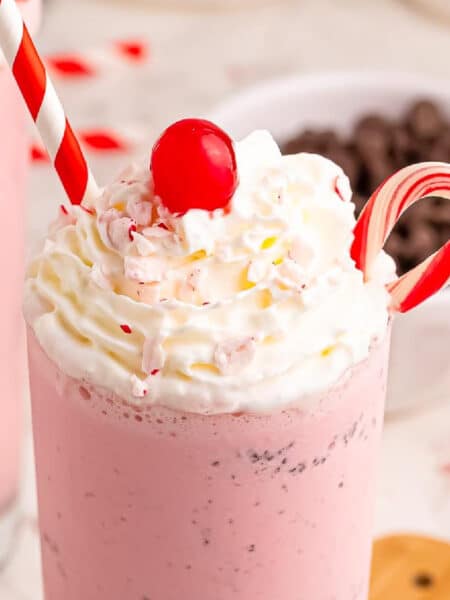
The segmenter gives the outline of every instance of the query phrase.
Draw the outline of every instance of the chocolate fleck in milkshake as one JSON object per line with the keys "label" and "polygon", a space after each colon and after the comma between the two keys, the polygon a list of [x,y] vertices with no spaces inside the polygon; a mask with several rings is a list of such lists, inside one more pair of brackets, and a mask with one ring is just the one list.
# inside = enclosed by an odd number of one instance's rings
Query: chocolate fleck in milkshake
{"label": "chocolate fleck in milkshake", "polygon": [[363,600],[367,599],[376,459],[382,423],[389,341],[389,297],[384,284],[394,277],[393,261],[382,252],[366,280],[349,257],[355,220],[349,181],[339,167],[317,155],[282,156],[268,132],[257,132],[233,146],[227,135],[208,122],[188,120],[171,126],[155,145],[150,165],[131,165],[98,197],[93,208],[72,207],[60,213],[40,256],[31,265],[27,276],[25,308],[29,329],[29,355],[46,600]]}

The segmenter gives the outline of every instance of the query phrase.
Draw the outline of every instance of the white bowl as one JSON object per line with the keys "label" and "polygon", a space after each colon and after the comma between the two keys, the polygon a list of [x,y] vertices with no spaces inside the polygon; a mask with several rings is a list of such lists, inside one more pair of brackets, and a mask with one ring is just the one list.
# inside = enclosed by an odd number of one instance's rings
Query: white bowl
{"label": "white bowl", "polygon": [[[410,74],[386,72],[335,72],[293,77],[267,82],[238,95],[216,108],[209,117],[225,129],[236,139],[242,138],[255,129],[268,129],[278,141],[285,141],[303,129],[310,127],[332,128],[344,134],[350,133],[352,127],[360,117],[371,112],[375,112],[394,118],[403,114],[413,101],[425,97],[435,101],[450,120],[450,84],[445,80]],[[391,356],[391,371],[388,392],[388,409],[394,411],[400,410],[422,402],[432,402],[445,397],[450,398],[450,362],[447,358],[450,350],[450,292],[445,291],[408,314],[396,317]]]}

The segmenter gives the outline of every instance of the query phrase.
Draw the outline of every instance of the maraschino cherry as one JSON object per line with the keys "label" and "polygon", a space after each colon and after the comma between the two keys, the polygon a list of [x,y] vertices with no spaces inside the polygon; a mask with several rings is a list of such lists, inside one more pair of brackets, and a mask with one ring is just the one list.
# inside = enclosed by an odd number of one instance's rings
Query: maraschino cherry
{"label": "maraschino cherry", "polygon": [[200,119],[185,119],[175,123],[166,129],[153,147],[150,166],[153,175],[155,194],[159,196],[163,204],[174,214],[183,214],[194,208],[212,211],[228,205],[236,189],[238,182],[236,159],[232,140],[224,131],[209,121]]}

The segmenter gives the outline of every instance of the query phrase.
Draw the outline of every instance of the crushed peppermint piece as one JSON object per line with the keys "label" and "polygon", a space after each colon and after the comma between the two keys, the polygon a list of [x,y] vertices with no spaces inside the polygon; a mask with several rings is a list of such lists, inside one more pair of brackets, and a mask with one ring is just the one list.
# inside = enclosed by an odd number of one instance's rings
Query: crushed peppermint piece
{"label": "crushed peppermint piece", "polygon": [[342,193],[339,188],[338,181],[339,183],[339,176],[336,176],[335,180],[334,181],[334,185],[333,189],[334,191],[339,197],[342,201],[345,201],[344,197],[343,197]]}
{"label": "crushed peppermint piece", "polygon": [[285,285],[296,288],[304,282],[306,277],[305,270],[298,263],[291,259],[287,258],[277,267],[276,276],[276,281]]}
{"label": "crushed peppermint piece", "polygon": [[137,290],[137,296],[139,297],[140,301],[151,306],[156,304],[159,302],[160,298],[161,289],[159,284],[152,283],[138,289]]}
{"label": "crushed peppermint piece", "polygon": [[134,234],[137,230],[136,224],[134,223],[132,223],[129,227],[128,232],[130,241],[133,241],[134,239]]}
{"label": "crushed peppermint piece", "polygon": [[216,365],[223,374],[228,375],[234,374],[244,369],[253,359],[256,349],[255,340],[251,337],[242,337],[240,338],[230,339],[220,343],[216,347],[214,353],[214,360]]}
{"label": "crushed peppermint piece", "polygon": [[133,232],[133,240],[137,251],[140,256],[148,256],[155,252],[155,245],[143,235],[137,232]]}
{"label": "crushed peppermint piece", "polygon": [[134,221],[128,217],[120,217],[110,222],[108,229],[109,236],[113,247],[119,251],[124,252],[130,242],[133,241],[132,234],[133,226],[135,227]]}
{"label": "crushed peppermint piece", "polygon": [[162,345],[163,338],[160,336],[154,336],[156,337],[147,338],[144,343],[143,349],[142,370],[146,373],[151,375],[156,371],[160,371],[164,366],[166,355]]}
{"label": "crushed peppermint piece", "polygon": [[134,397],[138,398],[142,398],[147,395],[148,391],[148,384],[144,381],[143,381],[135,375],[132,375],[131,378],[132,393]]}
{"label": "crushed peppermint piece", "polygon": [[65,215],[68,215],[69,214],[67,208],[62,204],[61,203],[60,208],[61,212]]}
{"label": "crushed peppermint piece", "polygon": [[143,201],[139,198],[133,198],[127,202],[127,212],[129,216],[133,219],[138,226],[148,226],[151,220],[152,214],[152,206],[150,202]]}
{"label": "crushed peppermint piece", "polygon": [[121,217],[122,214],[116,208],[111,208],[100,214],[97,225],[99,234],[102,241],[109,249],[113,247],[109,232],[109,227],[111,223]]}
{"label": "crushed peppermint piece", "polygon": [[126,256],[124,260],[124,270],[126,278],[136,281],[145,283],[158,282],[162,280],[166,267],[165,262],[159,258],[153,257],[142,257]]}
{"label": "crushed peppermint piece", "polygon": [[147,237],[162,238],[167,237],[171,234],[167,227],[160,227],[160,225],[152,225],[154,226],[144,228],[142,231],[142,234]]}
{"label": "crushed peppermint piece", "polygon": [[343,175],[337,175],[334,180],[333,185],[333,190],[339,197],[342,202],[349,202],[351,198],[352,192],[347,178]]}
{"label": "crushed peppermint piece", "polygon": [[80,207],[83,211],[92,216],[96,215],[95,214],[95,211],[92,209],[88,208],[83,205],[80,205]]}
{"label": "crushed peppermint piece", "polygon": [[188,302],[192,302],[197,294],[201,294],[201,286],[204,274],[203,270],[196,268],[190,272],[185,280],[180,284],[178,292],[181,300]]}
{"label": "crushed peppermint piece", "polygon": [[133,333],[132,332],[132,330],[129,325],[125,324],[121,324],[120,327],[124,333],[129,334]]}

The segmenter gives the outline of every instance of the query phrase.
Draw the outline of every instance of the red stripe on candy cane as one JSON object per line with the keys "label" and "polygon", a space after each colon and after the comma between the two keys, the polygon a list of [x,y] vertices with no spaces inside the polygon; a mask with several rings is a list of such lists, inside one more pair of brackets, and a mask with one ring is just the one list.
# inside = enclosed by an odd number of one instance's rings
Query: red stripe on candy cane
{"label": "red stripe on candy cane", "polygon": [[399,218],[404,209],[408,206],[408,202],[412,195],[418,193],[420,189],[430,181],[434,179],[434,174],[429,174],[419,177],[421,173],[427,172],[426,167],[417,171],[415,182],[414,179],[414,174],[409,175],[405,181],[402,187],[406,187],[406,184],[412,181],[412,185],[402,194],[400,189],[396,190],[394,197],[397,209],[393,219]]}
{"label": "red stripe on candy cane", "polygon": [[[450,164],[442,163],[421,163],[403,169],[386,180],[374,193],[363,210],[354,230],[354,240],[351,251],[352,256],[358,268],[362,270],[366,279],[370,276],[370,270],[376,257],[379,253],[393,228],[405,210],[417,201],[432,196],[437,196],[450,199]],[[447,242],[442,248],[415,268],[387,286],[392,298],[392,310],[400,312],[405,312],[415,307],[444,286],[450,277],[450,242]]]}
{"label": "red stripe on candy cane", "polygon": [[391,294],[393,299],[392,306],[393,310],[399,312],[406,312],[418,305],[435,293],[445,285],[450,277],[450,243],[448,242],[443,248],[431,256],[407,274],[387,286],[388,290]]}

